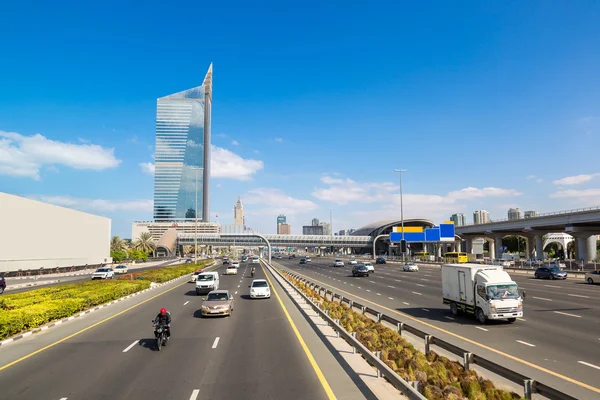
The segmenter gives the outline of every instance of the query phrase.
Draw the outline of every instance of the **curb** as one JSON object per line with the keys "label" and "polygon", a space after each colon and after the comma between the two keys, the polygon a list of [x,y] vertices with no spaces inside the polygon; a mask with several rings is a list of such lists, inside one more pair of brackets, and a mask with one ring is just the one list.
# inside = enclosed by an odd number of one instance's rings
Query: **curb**
{"label": "curb", "polygon": [[53,280],[49,281],[37,282],[32,283],[8,286],[5,290],[6,291],[23,288],[26,287],[39,286],[51,284],[60,282],[60,280]]}
{"label": "curb", "polygon": [[[188,274],[172,279],[172,280],[158,284],[155,286],[143,290],[112,301],[80,312],[74,315],[48,324],[10,338],[0,342],[0,348],[14,342],[32,335],[62,324],[69,321],[83,316],[95,311],[138,295],[155,289],[185,278],[189,278]],[[214,264],[206,267],[206,269],[214,267]]]}

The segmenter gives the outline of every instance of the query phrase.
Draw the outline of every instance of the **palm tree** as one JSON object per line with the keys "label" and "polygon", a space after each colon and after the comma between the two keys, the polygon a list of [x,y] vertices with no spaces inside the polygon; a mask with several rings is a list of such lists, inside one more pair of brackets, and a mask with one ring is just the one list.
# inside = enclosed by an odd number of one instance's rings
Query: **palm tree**
{"label": "palm tree", "polygon": [[185,247],[184,245],[184,254],[191,254],[193,252],[194,246],[190,245],[186,245]]}
{"label": "palm tree", "polygon": [[127,249],[127,245],[125,241],[121,238],[118,236],[114,236],[111,238],[111,242],[110,247],[111,251],[126,251]]}
{"label": "palm tree", "polygon": [[152,234],[148,232],[142,232],[139,238],[134,241],[132,247],[136,250],[142,251],[147,254],[154,251],[156,249],[156,245],[152,238]]}

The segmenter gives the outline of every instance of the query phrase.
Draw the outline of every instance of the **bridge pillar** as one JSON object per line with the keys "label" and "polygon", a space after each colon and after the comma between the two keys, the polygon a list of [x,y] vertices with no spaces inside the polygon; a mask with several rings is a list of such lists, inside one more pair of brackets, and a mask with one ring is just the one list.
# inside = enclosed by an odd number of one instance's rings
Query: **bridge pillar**
{"label": "bridge pillar", "polygon": [[455,243],[455,251],[460,252],[462,252],[462,241],[460,240],[456,240]]}
{"label": "bridge pillar", "polygon": [[484,238],[484,240],[488,242],[489,249],[488,253],[488,257],[495,259],[496,257],[496,249],[495,240],[488,238]]}
{"label": "bridge pillar", "polygon": [[501,259],[502,257],[502,236],[500,235],[496,235],[494,236],[495,248],[495,259]]}
{"label": "bridge pillar", "polygon": [[582,258],[586,264],[596,259],[597,250],[596,249],[597,243],[597,239],[596,235],[583,234],[574,234],[577,246],[577,252],[576,257],[579,262]]}
{"label": "bridge pillar", "polygon": [[534,257],[538,260],[544,260],[543,247],[542,235],[538,234],[534,236],[535,240],[535,250],[536,256]]}
{"label": "bridge pillar", "polygon": [[465,252],[469,254],[472,253],[472,242],[473,238],[470,236],[466,236],[465,234]]}
{"label": "bridge pillar", "polygon": [[586,262],[591,262],[597,258],[597,237],[596,235],[592,235],[586,240],[587,248],[587,253]]}

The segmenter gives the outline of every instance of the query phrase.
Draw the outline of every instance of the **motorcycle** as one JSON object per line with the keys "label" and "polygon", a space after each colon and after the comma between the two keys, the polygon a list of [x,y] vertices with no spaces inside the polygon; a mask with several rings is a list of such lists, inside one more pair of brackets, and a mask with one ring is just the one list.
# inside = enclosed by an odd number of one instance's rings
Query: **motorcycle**
{"label": "motorcycle", "polygon": [[155,332],[157,351],[160,351],[162,346],[165,346],[168,340],[167,331],[166,333],[167,327],[167,326],[163,324],[162,324],[155,326]]}
{"label": "motorcycle", "polygon": [[251,272],[251,277],[254,277],[255,276],[255,272],[253,269]]}

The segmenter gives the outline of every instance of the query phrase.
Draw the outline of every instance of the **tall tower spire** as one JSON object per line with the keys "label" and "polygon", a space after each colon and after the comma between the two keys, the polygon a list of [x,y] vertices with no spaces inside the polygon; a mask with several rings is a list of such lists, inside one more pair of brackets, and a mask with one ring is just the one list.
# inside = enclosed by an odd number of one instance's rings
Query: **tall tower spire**
{"label": "tall tower spire", "polygon": [[238,195],[238,198],[234,206],[234,225],[245,225],[244,214],[243,205],[241,201],[241,199]]}

